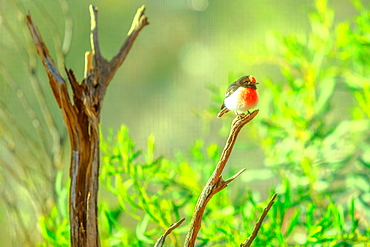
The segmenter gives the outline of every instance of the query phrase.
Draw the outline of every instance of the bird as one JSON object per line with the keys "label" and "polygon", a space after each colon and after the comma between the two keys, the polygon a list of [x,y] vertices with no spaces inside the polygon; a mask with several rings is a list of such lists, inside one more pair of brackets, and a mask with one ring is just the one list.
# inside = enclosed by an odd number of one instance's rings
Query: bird
{"label": "bird", "polygon": [[221,116],[230,111],[234,111],[237,115],[244,114],[244,112],[248,111],[253,108],[257,106],[259,98],[258,96],[256,84],[260,84],[256,80],[256,78],[251,75],[247,75],[240,78],[234,82],[227,88],[222,106],[221,105],[221,110],[217,115],[218,118],[223,117]]}

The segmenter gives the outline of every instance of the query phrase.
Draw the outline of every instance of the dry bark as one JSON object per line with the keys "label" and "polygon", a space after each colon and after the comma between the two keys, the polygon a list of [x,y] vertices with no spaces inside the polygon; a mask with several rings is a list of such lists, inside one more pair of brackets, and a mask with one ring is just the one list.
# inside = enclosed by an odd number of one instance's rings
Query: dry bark
{"label": "dry bark", "polygon": [[91,247],[100,245],[97,221],[97,204],[99,167],[100,163],[99,149],[100,139],[99,128],[101,108],[108,85],[116,72],[125,59],[137,36],[144,26],[148,25],[148,21],[144,14],[145,5],[138,9],[129,32],[127,38],[115,57],[108,61],[101,54],[98,36],[98,11],[96,7],[90,5],[91,25],[91,45],[92,51],[86,53],[85,62],[85,76],[81,83],[77,82],[72,70],[66,70],[68,81],[72,89],[72,98],[68,93],[66,81],[58,70],[39,32],[30,15],[27,16],[27,23],[38,52],[48,76],[51,89],[60,108],[68,131],[71,147],[71,154],[70,175],[71,179],[69,208],[71,235],[71,246],[87,246]]}

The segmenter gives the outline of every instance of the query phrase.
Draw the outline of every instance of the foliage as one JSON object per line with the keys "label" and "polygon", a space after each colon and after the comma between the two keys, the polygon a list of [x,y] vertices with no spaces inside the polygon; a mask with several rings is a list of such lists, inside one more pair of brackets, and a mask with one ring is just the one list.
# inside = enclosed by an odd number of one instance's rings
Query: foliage
{"label": "foliage", "polygon": [[[316,5],[317,11],[310,15],[310,19],[312,31],[307,36],[297,37],[297,35],[283,36],[277,36],[276,45],[270,48],[276,51],[272,60],[277,61],[284,79],[280,82],[267,79],[263,82],[268,89],[262,100],[266,108],[262,113],[264,117],[260,121],[260,132],[262,147],[266,155],[265,164],[273,168],[282,177],[289,177],[295,188],[305,190],[307,194],[302,194],[302,199],[308,196],[318,204],[322,199],[322,195],[328,194],[333,195],[342,194],[353,174],[358,171],[354,164],[356,159],[358,143],[369,126],[368,118],[358,119],[351,118],[347,113],[349,104],[340,105],[341,101],[335,94],[339,92],[342,78],[349,70],[342,67],[350,61],[343,60],[344,47],[339,44],[345,42],[335,37],[343,35],[343,26],[335,27],[333,23],[334,13],[326,4],[325,0],[317,0]],[[334,105],[339,105],[341,114],[334,114]],[[345,101],[350,103],[351,94],[346,93],[342,97],[349,99]],[[363,99],[359,95],[357,99]],[[346,35],[351,35],[349,31]]]}
{"label": "foliage", "polygon": [[[197,141],[191,151],[190,161],[180,154],[174,162],[163,158],[154,158],[154,139],[152,135],[148,139],[148,147],[145,152],[136,150],[134,143],[128,134],[128,128],[123,125],[114,140],[112,135],[107,141],[102,141],[103,162],[101,176],[101,183],[111,194],[109,202],[102,202],[99,207],[99,216],[102,246],[153,246],[154,242],[168,227],[172,223],[183,217],[190,220],[196,200],[196,196],[200,194],[200,189],[207,176],[202,174],[200,166],[211,167],[216,162],[220,152],[214,143],[205,148],[202,142]],[[296,191],[292,190],[290,182],[285,180],[278,200],[274,205],[265,222],[255,242],[255,246],[286,246],[293,244],[327,243],[331,245],[343,243],[359,243],[369,241],[366,237],[367,231],[360,235],[361,228],[357,217],[353,200],[343,205],[337,205],[331,200],[324,211],[312,202],[308,203],[306,209],[299,203]],[[257,203],[254,194],[249,191],[238,191],[226,190],[214,196],[206,210],[203,225],[199,237],[199,246],[234,246],[241,243],[253,229],[255,222],[265,206],[266,202]],[[66,209],[67,205],[62,203],[58,210],[52,210],[50,217],[43,217],[40,222],[45,242],[42,246],[49,244],[53,246],[68,246],[69,240]],[[183,226],[174,232],[167,241],[168,246],[181,246],[180,236],[185,234],[187,227]],[[64,195],[59,198],[66,203],[65,190],[59,193]],[[58,211],[64,215],[57,215]]]}
{"label": "foliage", "polygon": [[[272,61],[276,61],[284,78],[282,82],[273,81],[268,79],[264,81],[269,90],[262,100],[269,110],[262,112],[266,116],[260,120],[260,132],[262,147],[265,153],[265,164],[270,167],[283,179],[288,178],[294,195],[293,205],[299,205],[299,210],[307,209],[305,227],[307,232],[306,240],[300,244],[324,243],[351,246],[357,243],[368,243],[369,227],[365,222],[369,220],[370,213],[368,191],[370,180],[364,177],[369,168],[368,161],[364,161],[364,155],[369,152],[368,143],[369,116],[367,112],[369,82],[366,67],[369,52],[367,26],[363,23],[369,23],[369,11],[364,8],[359,1],[354,1],[360,14],[354,23],[346,22],[334,26],[334,12],[327,5],[326,0],[316,0],[316,12],[310,14],[312,32],[305,36],[278,36],[272,49],[276,51]],[[323,221],[318,221],[320,226],[315,234],[310,236],[312,225],[307,218],[310,214],[313,220],[319,215],[324,216]],[[337,227],[337,236],[327,237],[324,230],[329,228],[332,235]],[[345,229],[355,228],[359,227],[357,231],[342,232]],[[358,104],[350,104],[353,97]],[[344,217],[343,212],[347,212],[349,218]],[[348,113],[352,106],[352,117]],[[335,110],[342,114],[334,114]],[[356,234],[364,234],[362,238]],[[355,214],[359,219],[354,219]],[[341,98],[337,96],[341,92]],[[316,214],[310,211],[314,209]]]}
{"label": "foliage", "polygon": [[[334,24],[334,11],[328,7],[326,0],[316,0],[316,11],[310,14],[311,32],[306,35],[276,35],[268,48],[271,55],[267,60],[275,62],[282,74],[282,79],[265,79],[262,84],[267,87],[261,97],[260,118],[253,123],[259,134],[258,140],[265,155],[265,165],[271,169],[282,182],[273,189],[279,192],[278,199],[270,211],[255,241],[253,246],[362,246],[370,241],[369,209],[370,183],[368,176],[370,165],[369,118],[370,90],[368,62],[370,56],[369,11],[358,1],[353,1],[359,13],[354,21]],[[202,140],[197,140],[189,153],[178,153],[174,159],[155,158],[154,136],[149,136],[146,151],[137,150],[126,126],[122,126],[115,138],[112,133],[101,144],[102,153],[101,184],[109,195],[109,202],[101,202],[99,209],[102,246],[153,246],[154,242],[173,223],[183,217],[188,220],[170,235],[166,242],[167,246],[181,246],[197,197],[220,156],[220,148],[215,144],[206,145]],[[208,204],[198,241],[198,246],[236,246],[243,242],[251,232],[266,203],[260,202],[258,192],[252,191],[234,191],[230,188],[216,195]],[[66,215],[58,215],[53,210],[50,216],[40,219],[45,245],[63,246],[69,241],[66,232]],[[221,92],[215,89],[214,99],[222,97]],[[57,210],[59,214],[63,211],[64,205]]]}

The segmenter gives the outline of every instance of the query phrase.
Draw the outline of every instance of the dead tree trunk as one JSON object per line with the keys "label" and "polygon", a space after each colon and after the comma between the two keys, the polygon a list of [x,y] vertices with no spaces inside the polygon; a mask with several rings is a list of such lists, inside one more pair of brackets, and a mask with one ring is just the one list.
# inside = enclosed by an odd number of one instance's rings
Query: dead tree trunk
{"label": "dead tree trunk", "polygon": [[105,60],[101,53],[98,38],[97,8],[90,6],[91,24],[91,52],[87,52],[85,58],[85,76],[81,83],[77,82],[72,70],[66,70],[68,81],[72,88],[73,98],[69,95],[66,82],[62,77],[50,55],[44,42],[30,15],[27,16],[27,23],[40,57],[47,73],[52,91],[57,102],[62,111],[64,120],[68,131],[71,145],[71,158],[70,175],[71,179],[69,209],[71,236],[71,246],[81,247],[86,246],[92,247],[100,245],[97,221],[97,204],[99,167],[100,163],[99,149],[100,137],[99,132],[100,114],[107,87],[117,70],[123,62],[142,28],[149,23],[144,15],[145,5],[140,8],[135,16],[126,40],[115,57],[110,61]]}

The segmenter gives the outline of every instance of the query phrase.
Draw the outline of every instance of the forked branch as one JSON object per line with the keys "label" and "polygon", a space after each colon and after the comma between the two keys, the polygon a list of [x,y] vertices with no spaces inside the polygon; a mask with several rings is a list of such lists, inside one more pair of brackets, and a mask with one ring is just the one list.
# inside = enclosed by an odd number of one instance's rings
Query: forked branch
{"label": "forked branch", "polygon": [[212,197],[212,196],[226,187],[228,183],[232,181],[243,172],[246,170],[244,168],[228,180],[224,181],[221,175],[224,168],[229,158],[238,135],[241,129],[249,122],[258,114],[259,110],[256,110],[251,113],[244,115],[238,115],[233,121],[231,127],[230,133],[225,146],[222,153],[219,161],[213,173],[206,184],[197,202],[191,222],[189,231],[186,237],[184,247],[193,247],[195,243],[196,238],[201,226],[201,222],[204,211],[208,202]]}

